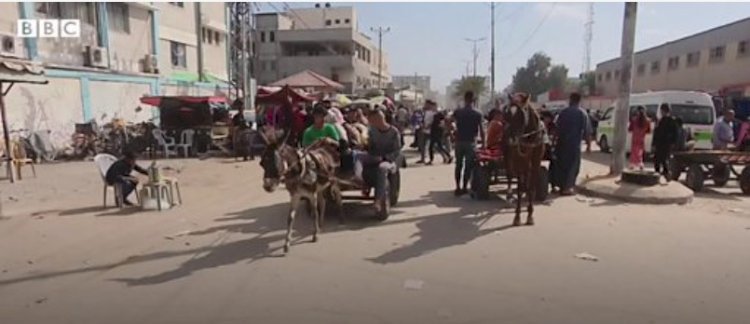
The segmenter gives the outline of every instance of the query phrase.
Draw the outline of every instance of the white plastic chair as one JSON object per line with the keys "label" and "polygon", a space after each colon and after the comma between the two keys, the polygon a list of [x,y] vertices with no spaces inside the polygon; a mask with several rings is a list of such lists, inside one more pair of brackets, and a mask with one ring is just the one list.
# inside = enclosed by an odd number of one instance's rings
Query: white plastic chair
{"label": "white plastic chair", "polygon": [[195,131],[191,129],[186,129],[181,132],[181,139],[180,144],[176,144],[176,150],[179,154],[179,149],[183,149],[184,156],[186,159],[189,155],[189,153],[193,151],[193,142]]}
{"label": "white plastic chair", "polygon": [[117,161],[116,157],[109,154],[99,154],[94,157],[94,161],[100,173],[101,178],[104,184],[103,191],[103,202],[105,209],[107,205],[107,192],[108,187],[113,187],[116,205],[121,207],[123,206],[122,197],[120,193],[121,187],[117,184],[109,185],[106,180],[106,176],[107,172],[112,165]]}
{"label": "white plastic chair", "polygon": [[152,133],[154,137],[157,141],[158,145],[162,146],[164,152],[165,158],[169,158],[170,155],[177,155],[175,139],[171,137],[166,136],[163,130],[159,129],[153,129]]}

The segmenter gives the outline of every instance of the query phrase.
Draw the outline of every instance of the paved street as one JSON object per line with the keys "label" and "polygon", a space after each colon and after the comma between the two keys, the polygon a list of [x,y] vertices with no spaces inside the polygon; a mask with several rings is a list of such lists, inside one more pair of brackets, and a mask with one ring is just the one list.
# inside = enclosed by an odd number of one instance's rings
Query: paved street
{"label": "paved street", "polygon": [[[304,216],[297,222],[291,254],[281,257],[288,197],[284,191],[268,194],[261,189],[261,171],[256,162],[213,159],[205,160],[172,160],[160,162],[179,171],[185,205],[163,213],[101,208],[101,182],[91,161],[39,166],[37,179],[29,179],[13,186],[4,181],[1,186],[4,218],[0,222],[0,323],[503,323],[735,323],[747,321],[750,296],[750,204],[735,185],[698,195],[693,203],[683,206],[639,206],[582,197],[553,198],[536,209],[536,227],[509,227],[513,216],[500,200],[481,202],[452,197],[452,166],[414,167],[403,171],[401,203],[388,221],[380,223],[369,220],[370,209],[358,203],[346,203],[348,223],[342,226],[330,216],[318,243],[310,243],[311,222]],[[588,155],[582,175],[605,171],[608,155]],[[600,258],[598,262],[577,259],[574,255],[585,252]]]}

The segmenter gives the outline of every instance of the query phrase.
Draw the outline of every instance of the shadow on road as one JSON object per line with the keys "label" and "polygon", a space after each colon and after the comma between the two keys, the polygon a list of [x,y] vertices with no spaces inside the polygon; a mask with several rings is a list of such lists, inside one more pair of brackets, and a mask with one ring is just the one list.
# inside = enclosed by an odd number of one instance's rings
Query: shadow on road
{"label": "shadow on road", "polygon": [[470,203],[454,197],[451,191],[433,191],[428,194],[425,203],[432,203],[441,208],[459,208],[458,211],[428,216],[418,221],[416,225],[419,231],[411,236],[419,237],[414,243],[387,252],[379,256],[367,259],[375,263],[385,264],[402,262],[431,253],[444,248],[466,244],[478,238],[491,233],[512,228],[511,224],[495,228],[480,229],[480,227],[495,215],[501,213],[502,206],[496,202],[486,202],[474,201]]}

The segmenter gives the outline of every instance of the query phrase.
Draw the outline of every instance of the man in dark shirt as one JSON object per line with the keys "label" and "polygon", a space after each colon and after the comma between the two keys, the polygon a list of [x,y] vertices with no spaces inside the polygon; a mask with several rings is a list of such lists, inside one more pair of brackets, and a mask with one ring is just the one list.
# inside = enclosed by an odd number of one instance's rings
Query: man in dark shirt
{"label": "man in dark shirt", "polygon": [[669,179],[668,172],[669,172],[668,161],[670,157],[672,147],[677,143],[678,129],[676,121],[671,115],[671,110],[668,104],[662,104],[660,107],[661,116],[654,131],[652,142],[654,150],[654,161],[655,171],[664,175]]}
{"label": "man in dark shirt", "polygon": [[456,133],[455,156],[456,160],[455,171],[455,180],[456,188],[454,193],[457,197],[468,192],[467,187],[472,173],[475,160],[475,153],[477,136],[479,135],[482,142],[484,139],[484,131],[482,125],[482,114],[473,108],[474,98],[473,92],[467,91],[464,96],[464,108],[457,109],[453,115],[456,126]]}
{"label": "man in dark shirt", "polygon": [[375,208],[379,211],[386,206],[380,205],[385,202],[388,177],[393,171],[397,170],[398,164],[401,157],[401,150],[400,135],[397,128],[387,123],[384,112],[378,109],[370,111],[368,118],[370,122],[369,139],[367,154],[361,157],[363,165],[371,167],[377,167],[377,172],[375,182]]}
{"label": "man in dark shirt", "polygon": [[120,192],[122,195],[121,200],[124,204],[129,206],[134,205],[126,199],[135,188],[138,182],[136,178],[131,176],[132,171],[134,170],[144,175],[148,175],[147,171],[136,164],[136,157],[134,153],[130,152],[125,152],[123,158],[122,158],[111,165],[106,174],[106,182],[110,185],[120,184],[121,188]]}

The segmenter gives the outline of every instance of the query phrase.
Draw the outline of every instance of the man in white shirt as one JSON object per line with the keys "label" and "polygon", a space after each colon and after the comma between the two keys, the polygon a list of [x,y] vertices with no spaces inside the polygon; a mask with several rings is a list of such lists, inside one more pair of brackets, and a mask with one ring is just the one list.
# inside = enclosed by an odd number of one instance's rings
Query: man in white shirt
{"label": "man in white shirt", "polygon": [[436,111],[437,105],[431,100],[427,100],[424,105],[424,115],[423,122],[421,130],[422,134],[419,145],[420,159],[417,163],[425,163],[427,150],[429,146],[430,130]]}

